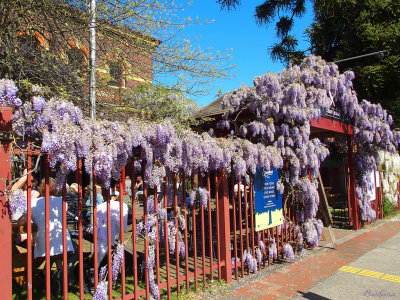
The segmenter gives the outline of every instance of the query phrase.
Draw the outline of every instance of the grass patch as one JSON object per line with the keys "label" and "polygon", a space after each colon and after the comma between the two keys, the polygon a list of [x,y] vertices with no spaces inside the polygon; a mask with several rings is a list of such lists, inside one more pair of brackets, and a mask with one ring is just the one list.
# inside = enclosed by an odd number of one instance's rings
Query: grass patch
{"label": "grass patch", "polygon": [[[177,294],[177,285],[171,286],[171,299],[175,300],[192,299],[198,298],[199,294],[205,293],[209,294],[218,293],[226,286],[226,282],[215,280],[212,282],[207,280],[205,289],[203,286],[203,282],[198,277],[198,288],[196,292],[193,279],[191,277],[189,287],[189,292],[187,292],[186,285],[186,281],[180,282],[180,295]],[[45,281],[41,279],[37,279],[38,282],[33,285],[33,300],[39,300],[46,299],[45,285]],[[20,286],[13,281],[13,299],[18,300],[27,299],[27,293],[26,288]],[[79,285],[76,283],[68,289],[68,299],[75,300],[80,299],[79,294]],[[125,286],[126,294],[131,294],[134,290],[134,280],[133,276],[126,276],[125,281]],[[117,298],[121,297],[122,291],[122,287],[119,279],[113,287],[113,298]],[[139,279],[138,284],[138,290],[143,290],[146,288],[144,279]],[[165,288],[160,290],[160,299],[167,299],[167,288]],[[93,295],[89,293],[84,294],[84,299],[92,299]],[[53,294],[50,299],[63,299],[62,295],[53,296]],[[160,278],[162,283],[167,278]],[[141,299],[145,299],[145,295],[139,298]]]}
{"label": "grass patch", "polygon": [[384,197],[383,200],[383,212],[384,218],[390,218],[399,214],[400,212],[400,210],[396,210],[394,204],[390,202],[388,198]]}

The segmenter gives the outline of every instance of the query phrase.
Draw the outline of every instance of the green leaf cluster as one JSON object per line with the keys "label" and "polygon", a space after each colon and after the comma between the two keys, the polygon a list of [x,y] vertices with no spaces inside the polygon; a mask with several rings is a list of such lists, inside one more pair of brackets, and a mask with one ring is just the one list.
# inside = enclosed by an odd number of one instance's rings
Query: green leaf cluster
{"label": "green leaf cluster", "polygon": [[364,98],[376,103],[378,102],[394,116],[395,126],[400,126],[400,2],[396,0],[366,0],[362,1],[350,0],[314,0],[314,6],[315,20],[308,32],[314,54],[322,56],[326,61],[335,61],[381,51],[386,51],[381,55],[373,55],[338,63],[341,71],[352,69],[356,76],[354,85],[360,99]]}
{"label": "green leaf cluster", "polygon": [[[312,4],[314,15],[314,21],[310,28],[306,28],[306,36],[310,39],[311,49],[298,49],[298,37],[291,33],[295,19],[304,15],[307,4],[305,0],[266,0],[255,8],[255,17],[258,25],[268,25],[275,22],[275,29],[278,40],[270,49],[271,58],[275,61],[279,60],[287,64],[299,62],[309,50],[314,55],[322,56],[324,60],[331,62],[364,55],[384,50],[384,55],[373,55],[338,63],[342,72],[351,68],[356,75],[354,86],[360,100],[366,99],[374,103],[378,102],[393,115],[395,127],[400,127],[400,0],[309,0]],[[218,0],[222,8],[235,8],[240,4],[241,0]]]}

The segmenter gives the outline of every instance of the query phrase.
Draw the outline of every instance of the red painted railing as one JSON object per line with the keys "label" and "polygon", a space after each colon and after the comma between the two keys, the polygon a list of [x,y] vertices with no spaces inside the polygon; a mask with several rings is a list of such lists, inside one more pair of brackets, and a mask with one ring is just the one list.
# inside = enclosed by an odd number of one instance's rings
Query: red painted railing
{"label": "red painted railing", "polygon": [[[183,174],[174,174],[172,181],[173,189],[173,206],[168,208],[167,184],[169,179],[164,179],[162,195],[160,199],[157,189],[149,190],[144,183],[143,190],[143,202],[139,204],[135,198],[134,178],[144,173],[144,163],[141,174],[136,174],[133,159],[128,166],[132,183],[130,192],[131,196],[119,197],[119,212],[124,210],[123,201],[130,203],[132,208],[132,226],[126,231],[121,230],[117,241],[124,244],[127,249],[124,256],[131,255],[132,266],[122,264],[118,288],[119,296],[114,295],[112,281],[112,256],[114,247],[111,227],[115,225],[112,215],[113,209],[110,190],[102,189],[107,208],[107,244],[108,298],[137,299],[142,296],[150,297],[148,274],[149,270],[144,266],[144,277],[139,267],[140,263],[145,264],[148,258],[149,246],[147,238],[143,239],[136,236],[137,215],[142,215],[145,223],[147,218],[147,204],[149,193],[153,196],[155,211],[160,203],[167,208],[167,213],[171,219],[175,218],[175,229],[179,230],[177,215],[181,209],[178,204],[178,193],[182,190],[182,198],[186,199],[186,188],[178,189],[178,185],[185,187],[188,181],[193,188],[202,187],[209,191],[208,208],[193,206],[189,210],[185,201],[182,210],[186,225],[182,233],[186,250],[182,257],[179,253],[179,238],[176,234],[175,254],[171,255],[168,242],[169,238],[167,229],[163,240],[157,233],[155,274],[155,280],[163,295],[169,298],[173,292],[180,293],[181,284],[185,283],[187,293],[192,285],[196,291],[200,280],[205,287],[208,281],[225,279],[228,283],[231,279],[230,254],[230,230],[229,199],[227,187],[227,175],[223,172],[214,172],[203,175],[194,172],[189,181]],[[90,176],[83,174],[83,161],[78,161],[75,179],[78,186],[78,215],[75,224],[67,223],[67,190],[65,184],[60,194],[62,205],[57,221],[50,213],[52,205],[50,186],[52,171],[49,166],[49,157],[45,153],[40,174],[45,179],[45,228],[38,228],[45,233],[46,251],[44,269],[34,267],[38,258],[33,258],[34,242],[32,238],[31,192],[32,186],[32,161],[37,159],[37,152],[19,150],[19,154],[25,154],[27,161],[27,237],[25,274],[20,288],[27,288],[27,298],[32,299],[44,289],[46,299],[52,299],[56,269],[61,265],[61,275],[62,295],[66,298],[72,293],[78,294],[80,299],[93,290],[87,272],[91,275],[95,288],[99,282],[98,246],[98,215],[96,197],[97,178],[94,173],[91,196],[94,200],[93,207],[92,239],[87,241],[85,229],[84,204],[87,200],[83,198],[84,183]],[[71,254],[66,251],[56,257],[51,256],[51,250],[54,246],[50,238],[51,225],[54,221],[61,222],[63,250],[67,248],[69,234],[77,227],[77,234],[72,239],[76,244],[75,254],[78,258],[75,268],[78,280],[73,283],[69,282],[68,263]],[[124,195],[123,184],[125,178],[121,177],[118,182],[119,195]],[[125,228],[123,214],[119,214],[119,228]],[[40,283],[32,279],[44,273],[44,280]],[[20,250],[22,246],[13,244],[13,250]],[[130,273],[127,277],[126,267],[130,268]],[[166,229],[168,220],[163,220]],[[127,240],[131,240],[128,246]],[[95,272],[89,273],[89,269]]]}
{"label": "red painted railing", "polygon": [[[5,202],[5,197],[0,198],[4,216],[0,220],[0,245],[3,251],[1,257],[0,286],[6,299],[12,298],[11,271],[18,257],[26,256],[21,264],[24,271],[18,282],[22,285],[15,293],[27,289],[27,299],[39,297],[51,298],[58,282],[62,287],[62,294],[66,300],[71,293],[78,295],[82,299],[95,291],[99,283],[100,266],[106,265],[108,272],[108,287],[107,291],[109,298],[126,299],[150,298],[151,291],[148,272],[154,272],[154,277],[163,297],[170,298],[173,293],[180,294],[183,285],[188,293],[192,287],[196,291],[201,283],[204,286],[216,279],[231,282],[233,273],[235,279],[250,274],[250,270],[245,264],[243,255],[245,250],[254,256],[261,239],[265,246],[261,262],[257,265],[257,269],[262,269],[274,263],[268,252],[271,239],[275,239],[279,258],[283,257],[283,246],[287,243],[295,245],[295,227],[298,223],[295,198],[284,210],[285,226],[269,228],[256,233],[255,226],[253,184],[252,179],[242,182],[224,170],[202,174],[194,170],[190,179],[181,173],[175,173],[169,178],[164,178],[160,187],[151,189],[143,185],[143,196],[136,196],[135,182],[138,176],[144,177],[145,165],[144,161],[140,173],[135,170],[135,158],[131,159],[122,171],[114,189],[119,191],[119,204],[115,206],[111,199],[110,189],[102,189],[102,195],[106,204],[106,224],[107,245],[99,245],[99,233],[104,223],[98,223],[98,217],[103,214],[98,208],[96,187],[98,180],[95,173],[90,188],[93,201],[92,222],[85,225],[83,189],[89,181],[89,176],[83,171],[83,160],[78,160],[76,174],[66,180],[70,185],[73,181],[78,184],[78,208],[76,222],[67,223],[67,190],[65,184],[61,193],[62,203],[57,220],[52,220],[51,208],[50,179],[53,174],[49,166],[49,158],[47,154],[42,155],[41,170],[37,176],[45,181],[45,228],[38,228],[45,233],[46,254],[44,268],[39,258],[33,258],[34,248],[31,200],[33,162],[38,159],[38,152],[30,150],[28,145],[28,150],[17,150],[13,155],[22,155],[26,158],[27,177],[26,244],[17,246],[11,236],[11,228]],[[145,267],[149,257],[149,237],[137,237],[136,226],[138,222],[147,220],[147,201],[154,201],[155,211],[161,205],[166,208],[168,219],[157,221],[156,225],[157,231],[154,271]],[[63,250],[67,248],[69,233],[78,232],[71,237],[75,247],[73,254],[63,251],[61,255],[51,257],[52,247],[50,237],[51,225],[54,221],[61,222]],[[178,199],[186,199],[189,184],[193,190],[201,187],[209,191],[206,208],[202,205],[187,207],[185,200],[180,207]],[[117,242],[125,245],[124,258],[117,284],[112,286],[112,256]],[[1,143],[0,162],[0,177],[11,179],[10,152],[10,141],[3,139]],[[185,228],[181,233],[185,249],[184,253],[179,253],[180,241],[177,233],[175,237],[175,252],[171,252],[169,240],[168,222],[174,222],[176,231],[180,231],[178,217],[180,213],[184,218]],[[113,226],[125,228],[124,212],[127,204],[132,208],[132,225],[125,230],[116,230],[120,233],[113,244]],[[11,131],[10,122],[3,120],[0,124],[0,131]],[[102,246],[106,247],[106,258],[99,262],[99,251]],[[125,191],[125,175],[129,175],[131,180],[130,191]],[[10,119],[11,112],[2,110],[2,118]],[[5,191],[6,181],[0,181],[0,191]],[[74,282],[68,281],[75,276],[67,276],[74,271],[78,279]],[[354,178],[350,187],[350,194],[354,195]],[[164,237],[160,235],[159,227],[164,226]],[[21,229],[14,223],[14,235]],[[167,193],[168,185],[172,185],[172,194]],[[114,211],[118,212],[118,220],[113,219]],[[77,257],[74,266],[70,267],[73,257]],[[358,215],[354,212],[352,218],[357,221]],[[92,228],[92,234],[87,234],[88,227]],[[233,265],[230,257],[235,258]]]}

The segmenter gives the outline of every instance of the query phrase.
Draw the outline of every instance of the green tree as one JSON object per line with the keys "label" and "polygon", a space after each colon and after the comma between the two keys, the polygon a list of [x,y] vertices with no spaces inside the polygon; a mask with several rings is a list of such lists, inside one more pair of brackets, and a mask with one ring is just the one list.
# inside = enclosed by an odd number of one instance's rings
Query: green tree
{"label": "green tree", "polygon": [[171,119],[172,121],[181,123],[187,121],[190,116],[199,109],[198,104],[189,98],[184,93],[177,91],[172,91],[168,88],[158,87],[154,88],[146,86],[141,86],[125,94],[124,99],[127,106],[134,107],[137,113],[141,114],[145,118],[156,120]]}
{"label": "green tree", "polygon": [[[294,61],[299,62],[304,58],[304,53],[310,49],[302,50],[298,49],[298,38],[291,33],[293,28],[295,19],[303,16],[306,11],[306,0],[265,0],[264,2],[256,6],[254,16],[259,26],[267,26],[275,21],[275,30],[278,41],[271,46],[269,50],[272,59],[275,61],[279,60],[287,63],[294,60]],[[223,9],[235,9],[242,2],[239,0],[217,0]]]}
{"label": "green tree", "polygon": [[[267,0],[255,8],[255,19],[261,25],[267,25],[276,21],[276,33],[279,40],[270,49],[271,58],[287,63],[292,62],[296,63],[310,50],[313,54],[322,56],[325,60],[330,62],[381,51],[385,51],[383,56],[379,55],[368,56],[353,60],[346,61],[339,64],[341,71],[352,69],[356,76],[354,84],[360,100],[364,98],[376,103],[381,103],[394,117],[395,126],[400,126],[400,63],[400,2],[396,0],[311,0],[314,13],[314,23],[306,31],[311,43],[310,49],[298,49],[298,42],[297,37],[291,34],[295,18],[304,15],[306,8],[306,0]],[[235,8],[240,4],[240,0],[216,0],[225,9]]]}
{"label": "green tree", "polygon": [[381,55],[374,55],[348,61],[340,62],[339,66],[342,70],[351,69],[355,72],[356,76],[354,83],[359,98],[381,103],[394,117],[395,125],[400,126],[400,6],[400,2],[396,0],[366,0],[362,1],[350,0],[339,0],[335,1],[315,0],[314,4],[315,20],[308,32],[314,54],[322,56],[326,61],[335,61],[380,51],[386,51]]}

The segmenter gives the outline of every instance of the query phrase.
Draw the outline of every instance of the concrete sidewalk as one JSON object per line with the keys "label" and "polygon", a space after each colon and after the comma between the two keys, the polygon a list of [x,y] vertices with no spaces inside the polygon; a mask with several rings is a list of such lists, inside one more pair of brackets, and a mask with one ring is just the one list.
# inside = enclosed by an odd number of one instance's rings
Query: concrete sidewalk
{"label": "concrete sidewalk", "polygon": [[[340,238],[338,250],[327,248],[279,270],[274,273],[256,279],[224,296],[217,298],[226,300],[241,299],[290,299],[296,297],[296,299],[364,299],[368,297],[382,297],[381,289],[390,299],[400,299],[400,282],[395,281],[400,274],[400,217],[395,219],[386,220],[379,224],[357,232],[349,231]],[[346,271],[338,271],[344,266]],[[395,277],[386,277],[390,275],[395,275]],[[358,270],[349,268],[351,267],[360,269]],[[385,278],[379,280],[379,276]],[[395,280],[383,280],[386,278]],[[356,274],[357,272],[366,276]]]}

